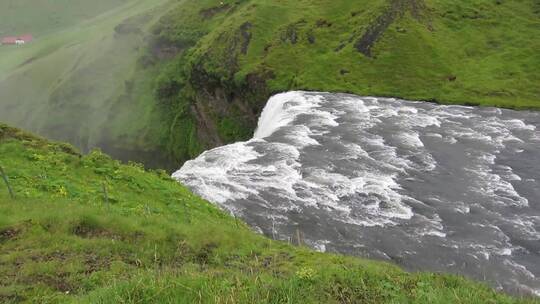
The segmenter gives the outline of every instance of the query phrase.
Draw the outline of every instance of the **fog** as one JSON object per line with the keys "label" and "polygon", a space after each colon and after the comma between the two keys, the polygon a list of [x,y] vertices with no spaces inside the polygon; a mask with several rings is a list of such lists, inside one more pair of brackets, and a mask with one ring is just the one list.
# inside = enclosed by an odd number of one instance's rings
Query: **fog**
{"label": "fog", "polygon": [[[147,106],[138,101],[141,94],[133,91],[133,78],[137,77],[137,61],[148,47],[148,32],[163,10],[156,9],[168,1],[132,0],[46,0],[37,2],[32,0],[11,0],[0,2],[0,37],[28,34],[34,35],[34,40],[21,46],[0,45],[0,122],[31,131],[53,140],[66,141],[85,152],[97,147],[121,159],[131,159],[147,162],[149,152],[125,149],[120,139],[125,137],[122,127],[128,124],[125,111],[131,111],[130,115],[143,111]],[[150,166],[163,166],[158,156]]]}

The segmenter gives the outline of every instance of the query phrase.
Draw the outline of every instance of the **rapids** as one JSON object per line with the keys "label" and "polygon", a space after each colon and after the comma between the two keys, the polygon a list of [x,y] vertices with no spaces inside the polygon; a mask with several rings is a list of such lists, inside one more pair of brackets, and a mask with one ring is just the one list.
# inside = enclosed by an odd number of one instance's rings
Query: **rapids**
{"label": "rapids", "polygon": [[461,274],[486,281],[495,287],[513,293],[531,293],[540,296],[540,129],[540,113],[497,109],[439,105],[393,99],[313,92],[288,92],[271,97],[261,116],[258,127],[252,139],[207,151],[196,159],[187,163],[172,176],[189,187],[196,193],[243,219],[258,231],[276,239],[296,242],[296,232],[300,231],[303,241],[314,249],[392,261],[410,270],[442,271]]}

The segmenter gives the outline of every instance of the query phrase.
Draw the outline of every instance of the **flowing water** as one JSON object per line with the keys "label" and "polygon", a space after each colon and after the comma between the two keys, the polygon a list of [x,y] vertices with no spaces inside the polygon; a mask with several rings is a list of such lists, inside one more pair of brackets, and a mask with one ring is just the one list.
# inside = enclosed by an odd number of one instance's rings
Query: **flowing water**
{"label": "flowing water", "polygon": [[257,230],[273,238],[295,242],[298,230],[304,242],[317,250],[342,253],[392,261],[410,270],[440,271],[457,273],[487,281],[495,287],[514,293],[531,293],[540,296],[540,113],[456,106],[444,106],[427,103],[339,94],[304,92],[289,92],[272,97],[263,112],[254,139],[213,149],[188,162],[173,176],[198,194],[240,217]]}

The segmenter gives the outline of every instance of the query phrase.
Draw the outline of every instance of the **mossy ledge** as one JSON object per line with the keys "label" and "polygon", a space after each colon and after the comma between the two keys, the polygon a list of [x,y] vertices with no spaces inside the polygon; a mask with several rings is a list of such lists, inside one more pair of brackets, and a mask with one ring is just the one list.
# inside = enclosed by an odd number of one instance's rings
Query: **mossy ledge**
{"label": "mossy ledge", "polygon": [[268,239],[251,231],[245,224],[222,212],[209,203],[195,196],[161,171],[147,171],[139,164],[124,165],[97,151],[82,156],[69,145],[51,142],[5,125],[0,125],[0,164],[5,170],[15,193],[15,199],[10,198],[4,184],[0,185],[0,302],[5,303],[539,303],[533,299],[511,297],[459,276],[429,273],[408,273],[391,264],[362,259],[314,252],[306,248]]}

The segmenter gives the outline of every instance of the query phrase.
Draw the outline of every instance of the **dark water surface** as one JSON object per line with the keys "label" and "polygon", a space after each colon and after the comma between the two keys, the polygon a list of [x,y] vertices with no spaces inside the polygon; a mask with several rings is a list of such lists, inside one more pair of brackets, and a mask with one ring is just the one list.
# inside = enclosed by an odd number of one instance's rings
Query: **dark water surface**
{"label": "dark water surface", "polygon": [[394,261],[407,269],[452,272],[487,281],[495,287],[514,293],[532,293],[540,296],[540,113],[455,106],[444,106],[426,103],[338,94],[297,92],[275,95],[268,103],[261,117],[258,130],[252,140],[214,149],[187,163],[173,176],[200,195],[241,217],[256,229],[271,237],[287,240],[301,231],[307,244],[320,251],[329,251]]}

